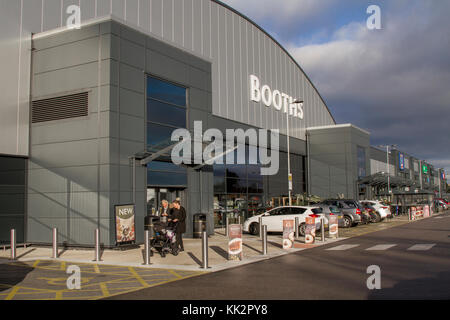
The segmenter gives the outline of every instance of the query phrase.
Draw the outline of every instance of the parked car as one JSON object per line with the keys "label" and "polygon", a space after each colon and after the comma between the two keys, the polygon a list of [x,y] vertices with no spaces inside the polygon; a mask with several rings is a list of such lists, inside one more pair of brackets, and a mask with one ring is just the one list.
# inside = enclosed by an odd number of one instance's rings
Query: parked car
{"label": "parked car", "polygon": [[322,202],[324,204],[336,206],[339,210],[343,212],[344,216],[344,227],[347,228],[358,225],[361,221],[361,214],[363,209],[361,205],[358,201],[350,199],[328,199]]}
{"label": "parked car", "polygon": [[322,203],[318,205],[318,209],[316,209],[316,213],[323,214],[325,219],[325,229],[328,229],[329,225],[329,217],[332,215],[336,215],[338,218],[338,226],[340,227],[344,227],[344,216],[343,212],[339,210],[336,206],[329,205]]}
{"label": "parked car", "polygon": [[362,216],[362,223],[366,223],[365,224],[369,223],[373,223],[380,222],[381,220],[380,215],[377,211],[375,207],[369,203],[365,202],[361,202],[361,203],[364,208],[364,210]]}
{"label": "parked car", "polygon": [[[295,219],[295,217],[299,217],[299,234],[303,236],[305,235],[305,219],[309,216],[319,218],[323,216],[319,212],[318,207],[304,206],[282,206],[270,210],[262,214],[251,217],[246,220],[243,225],[243,231],[255,235],[259,235],[259,217],[262,217],[262,221],[263,225],[267,225],[267,232],[283,232],[283,220]],[[316,230],[320,230],[320,219],[316,219]]]}
{"label": "parked car", "polygon": [[443,202],[448,206],[450,205],[449,201],[447,199],[443,198],[437,198],[435,199]]}
{"label": "parked car", "polygon": [[443,210],[447,210],[449,207],[448,203],[447,205],[443,200],[437,200],[437,204],[438,206],[443,208]]}
{"label": "parked car", "polygon": [[376,200],[360,200],[360,203],[364,205],[364,204],[368,204],[374,207],[375,209],[376,214],[378,215],[376,223],[377,222],[379,222],[392,215],[391,211],[389,206],[384,204],[380,201]]}

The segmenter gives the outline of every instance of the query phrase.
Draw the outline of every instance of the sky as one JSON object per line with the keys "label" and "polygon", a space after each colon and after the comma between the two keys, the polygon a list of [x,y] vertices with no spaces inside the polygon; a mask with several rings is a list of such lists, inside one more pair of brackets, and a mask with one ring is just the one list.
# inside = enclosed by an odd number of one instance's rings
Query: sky
{"label": "sky", "polygon": [[[224,2],[253,20],[284,46],[308,75],[324,99],[338,124],[351,123],[370,132],[372,145],[396,144],[399,150],[429,162],[437,168],[444,168],[450,178],[450,0],[388,0],[382,1],[344,0],[224,0]],[[371,5],[380,6],[381,30],[369,30],[366,22],[371,15],[366,9]]]}

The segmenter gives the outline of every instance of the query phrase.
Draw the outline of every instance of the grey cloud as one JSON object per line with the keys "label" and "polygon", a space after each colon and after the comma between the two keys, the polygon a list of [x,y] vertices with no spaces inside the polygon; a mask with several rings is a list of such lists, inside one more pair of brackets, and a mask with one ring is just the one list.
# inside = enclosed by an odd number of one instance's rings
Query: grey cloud
{"label": "grey cloud", "polygon": [[361,24],[354,24],[336,32],[332,41],[328,43],[297,48],[291,46],[290,50],[312,79],[325,99],[338,122],[351,122],[371,131],[373,143],[395,143],[407,152],[444,166],[450,172],[449,160],[450,156],[450,92],[450,22],[448,18],[450,3],[442,1],[430,3],[421,1],[402,1],[384,10],[384,29],[379,31],[370,31]]}

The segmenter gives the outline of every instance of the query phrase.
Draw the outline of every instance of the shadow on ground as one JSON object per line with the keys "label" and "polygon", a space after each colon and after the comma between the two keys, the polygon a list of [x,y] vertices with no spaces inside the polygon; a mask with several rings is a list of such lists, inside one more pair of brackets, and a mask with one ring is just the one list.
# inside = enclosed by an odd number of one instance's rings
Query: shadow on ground
{"label": "shadow on ground", "polygon": [[0,292],[5,291],[16,285],[20,283],[24,280],[28,273],[33,272],[33,268],[26,264],[19,262],[13,262],[7,259],[0,258]]}
{"label": "shadow on ground", "polygon": [[368,300],[386,300],[390,299],[415,300],[424,300],[428,299],[439,300],[443,299],[447,300],[450,299],[450,272],[441,272],[435,277],[422,278],[402,281],[395,285],[394,287],[385,289],[375,290],[368,296]]}

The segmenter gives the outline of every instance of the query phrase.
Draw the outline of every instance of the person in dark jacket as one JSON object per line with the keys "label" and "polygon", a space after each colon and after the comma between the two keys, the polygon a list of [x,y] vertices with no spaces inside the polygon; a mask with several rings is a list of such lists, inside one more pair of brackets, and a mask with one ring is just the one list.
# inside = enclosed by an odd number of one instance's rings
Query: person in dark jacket
{"label": "person in dark jacket", "polygon": [[176,232],[176,239],[177,245],[180,249],[180,251],[184,251],[184,247],[182,238],[182,234],[186,232],[186,226],[185,222],[186,218],[186,212],[185,208],[181,206],[180,202],[176,200],[176,201],[173,202],[173,206],[172,214],[171,218],[172,222],[177,223]]}

